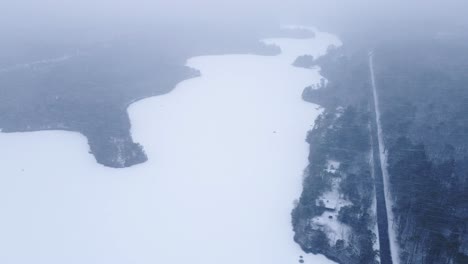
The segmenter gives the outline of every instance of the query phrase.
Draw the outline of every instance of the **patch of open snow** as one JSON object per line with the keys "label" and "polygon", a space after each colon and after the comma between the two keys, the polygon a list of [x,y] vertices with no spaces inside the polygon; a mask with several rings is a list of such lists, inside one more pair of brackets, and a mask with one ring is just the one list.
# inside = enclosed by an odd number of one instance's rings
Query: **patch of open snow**
{"label": "patch of open snow", "polygon": [[[378,228],[377,217],[377,198],[375,194],[376,194],[375,185],[373,187],[374,196],[373,194],[372,205],[371,205],[373,221],[372,231],[376,236],[376,240],[374,244],[373,245],[373,249],[376,250],[380,250],[380,244]],[[371,174],[374,181],[375,181],[374,168],[375,164],[374,163],[374,156],[373,151],[370,151],[369,159],[369,163],[371,167],[372,174]],[[368,125],[369,127],[369,131],[371,131],[370,128],[370,123]]]}
{"label": "patch of open snow", "polygon": [[324,230],[332,246],[336,244],[337,240],[344,240],[346,244],[349,235],[351,231],[350,227],[338,221],[337,216],[338,218],[338,211],[325,211],[321,216],[313,218],[311,224],[314,227],[319,227]]}
{"label": "patch of open snow", "polygon": [[309,224],[313,227],[318,228],[326,231],[327,236],[334,245],[337,240],[341,239],[347,241],[347,238],[351,230],[350,227],[338,221],[338,215],[341,208],[345,206],[352,205],[350,201],[345,200],[339,192],[339,188],[340,178],[334,178],[332,183],[332,187],[330,191],[324,193],[318,200],[319,205],[323,206],[327,210],[321,215],[313,218]]}
{"label": "patch of open snow", "polygon": [[[372,232],[376,235],[376,239],[374,244],[373,245],[373,249],[376,250],[380,250],[380,244],[378,228],[377,217],[377,207],[376,198],[374,194],[374,196],[372,202],[372,207],[371,205],[372,210],[373,224],[371,228]],[[373,192],[375,193],[375,191]]]}
{"label": "patch of open snow", "polygon": [[186,64],[203,72],[201,77],[182,82],[169,94],[139,101],[129,108],[134,139],[144,146],[149,158],[147,163],[125,169],[112,169],[98,165],[89,153],[85,138],[77,133],[58,131],[0,134],[1,151],[0,202],[0,263],[71,264],[112,263],[116,264],[139,263],[184,263],[223,264],[293,263],[303,254],[305,263],[328,264],[333,262],[320,255],[307,255],[294,243],[290,215],[293,206],[292,201],[300,195],[302,173],[307,164],[308,145],[303,139],[319,113],[315,106],[300,100],[303,87],[320,81],[318,69],[302,69],[291,66],[291,62],[299,55],[310,54],[316,57],[324,54],[328,45],[339,43],[333,35],[317,32],[315,39],[274,39],[266,42],[278,44],[284,52],[278,56],[232,55],[195,57]]}
{"label": "patch of open snow", "polygon": [[337,173],[336,172],[339,168],[340,164],[341,163],[335,160],[328,160],[327,163],[327,172],[333,173]]}
{"label": "patch of open snow", "polygon": [[336,108],[336,118],[337,118],[341,117],[344,112],[345,109],[342,107],[340,106]]}
{"label": "patch of open snow", "polygon": [[335,188],[333,191],[327,192],[322,195],[320,200],[322,201],[325,206],[326,209],[332,210],[336,210],[338,207],[341,201],[338,191]]}

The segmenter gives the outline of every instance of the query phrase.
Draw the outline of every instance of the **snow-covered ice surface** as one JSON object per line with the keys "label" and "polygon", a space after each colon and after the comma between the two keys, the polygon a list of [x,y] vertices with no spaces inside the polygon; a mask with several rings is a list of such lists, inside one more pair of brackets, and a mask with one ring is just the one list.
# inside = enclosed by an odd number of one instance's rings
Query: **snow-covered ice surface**
{"label": "snow-covered ice surface", "polygon": [[150,159],[147,163],[126,169],[113,169],[99,166],[90,154],[84,137],[76,133],[57,131],[26,133],[0,134],[0,263],[71,264],[111,263],[116,264],[172,263],[217,264],[272,264],[297,263],[300,255],[304,255],[305,263],[318,264],[334,263],[319,255],[305,255],[294,242],[290,219],[293,202],[301,193],[301,175],[307,163],[308,147],[304,138],[319,113],[317,106],[301,101],[302,88],[321,80],[317,69],[304,69],[290,66],[297,56],[307,54],[316,57],[325,53],[328,45],[338,43],[337,37],[318,32],[315,39],[273,39],[265,42],[278,44],[284,52],[278,56],[234,55],[196,57],[189,60],[188,65],[201,71],[202,77],[181,82],[170,94],[138,101],[129,108],[134,138],[144,146]]}

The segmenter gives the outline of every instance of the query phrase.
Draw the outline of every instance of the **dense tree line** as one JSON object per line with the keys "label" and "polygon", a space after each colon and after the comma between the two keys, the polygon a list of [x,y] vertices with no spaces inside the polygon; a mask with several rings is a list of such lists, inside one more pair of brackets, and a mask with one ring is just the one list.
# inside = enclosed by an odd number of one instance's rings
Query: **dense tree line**
{"label": "dense tree line", "polygon": [[[293,226],[296,233],[295,238],[306,252],[320,253],[341,263],[377,263],[378,252],[373,248],[377,236],[372,232],[375,221],[375,216],[373,212],[372,205],[374,194],[373,183],[369,163],[370,143],[368,127],[369,120],[367,108],[346,107],[346,108],[323,113],[318,119],[313,130],[308,133],[307,141],[310,145],[309,165],[306,171],[303,186],[303,191],[299,201],[292,214]],[[337,178],[339,182],[339,193],[352,204],[340,208],[338,214],[338,221],[351,228],[351,233],[343,240],[339,240],[333,243],[327,239],[327,231],[310,225],[310,220],[322,214],[327,210],[323,204],[318,203],[322,194],[332,189],[332,182]],[[341,162],[337,172],[328,172],[327,167],[327,160],[335,160]]]}
{"label": "dense tree line", "polygon": [[468,257],[468,169],[467,165],[468,147],[468,75],[464,72],[468,58],[468,47],[459,44],[468,40],[468,36],[462,34],[449,37],[435,38],[431,35],[405,40],[405,45],[379,45],[376,50],[377,76],[385,141],[388,149],[388,167],[390,175],[391,189],[395,202],[394,211],[398,221],[399,240],[402,248],[401,258],[407,263],[468,263]]}

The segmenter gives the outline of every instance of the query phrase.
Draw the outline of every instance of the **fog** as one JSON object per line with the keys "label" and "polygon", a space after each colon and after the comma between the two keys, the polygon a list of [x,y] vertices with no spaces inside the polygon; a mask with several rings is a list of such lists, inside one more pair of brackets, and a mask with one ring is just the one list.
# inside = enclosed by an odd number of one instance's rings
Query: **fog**
{"label": "fog", "polygon": [[48,0],[42,1],[20,0],[18,1],[1,1],[0,33],[2,38],[0,57],[14,53],[26,53],[37,45],[50,46],[65,42],[76,43],[105,41],[130,32],[141,32],[182,31],[180,27],[199,25],[203,28],[223,28],[228,30],[249,31],[252,27],[260,31],[264,28],[287,23],[313,25],[321,29],[339,33],[355,31],[359,32],[371,27],[404,30],[411,27],[415,30],[424,30],[430,27],[441,27],[466,25],[465,12],[468,6],[466,1],[452,0],[382,1],[360,0],[351,1],[341,0],[308,0],[275,1],[259,0],[250,1],[212,0],[178,0],[174,1],[126,0],[75,1],[71,0]]}
{"label": "fog", "polygon": [[[0,18],[0,31],[3,46],[13,46],[17,43],[27,43],[31,49],[32,43],[48,43],[65,39],[87,41],[107,39],[126,32],[143,31],[155,31],[153,27],[159,27],[163,30],[170,30],[176,26],[193,25],[202,25],[206,27],[243,28],[269,26],[288,23],[313,25],[337,33],[359,30],[374,26],[394,28],[404,28],[415,24],[420,30],[432,26],[466,25],[465,12],[468,6],[467,1],[455,0],[380,1],[362,0],[349,1],[341,0],[308,0],[277,1],[257,0],[252,1],[210,0],[190,0],[162,1],[138,0],[134,1],[124,0],[77,1],[69,0],[48,0],[42,1],[20,0],[18,1],[1,1],[0,8],[3,12]],[[5,48],[0,54],[6,52]]]}
{"label": "fog", "polygon": [[270,20],[280,21],[289,20],[307,20],[311,22],[347,25],[357,23],[361,21],[375,21],[393,23],[399,21],[403,23],[422,21],[431,21],[440,22],[447,20],[454,22],[464,22],[464,12],[468,6],[465,0],[426,0],[406,1],[402,0],[386,1],[356,0],[352,1],[338,0],[308,0],[277,1],[257,0],[252,1],[212,0],[187,0],[163,1],[137,0],[133,1],[125,0],[76,1],[70,0],[48,0],[42,1],[20,0],[18,1],[1,1],[0,7],[3,11],[0,19],[3,29],[30,29],[88,27],[101,27],[106,26],[116,30],[123,25],[135,25],[139,23],[181,23],[201,21],[222,22],[235,21],[239,23],[256,21],[260,22]]}

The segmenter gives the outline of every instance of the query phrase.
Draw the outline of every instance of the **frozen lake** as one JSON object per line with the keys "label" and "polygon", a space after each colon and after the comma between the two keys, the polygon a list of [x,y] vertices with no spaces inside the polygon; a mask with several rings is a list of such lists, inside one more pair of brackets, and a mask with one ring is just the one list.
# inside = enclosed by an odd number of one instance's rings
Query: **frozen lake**
{"label": "frozen lake", "polygon": [[308,54],[315,56],[323,55],[329,45],[339,43],[334,36],[318,32],[315,39],[272,39],[265,42],[278,44],[283,52],[278,56],[232,55],[195,57],[189,60],[187,65],[201,70],[202,77],[182,82],[169,94],[140,101],[129,107],[134,139],[145,147],[149,158],[147,163],[127,169],[111,169],[98,165],[90,154],[84,137],[76,133],[57,131],[28,133],[0,134],[0,263],[13,264],[21,263],[50,264],[136,263],[209,264],[273,264],[298,263],[299,255],[304,255],[305,263],[322,264],[334,263],[319,255],[305,255],[294,242],[290,216],[294,200],[300,196],[302,173],[307,164],[308,147],[304,138],[320,112],[316,106],[302,101],[301,94],[304,87],[320,81],[319,69],[304,69],[290,66],[297,56]]}

